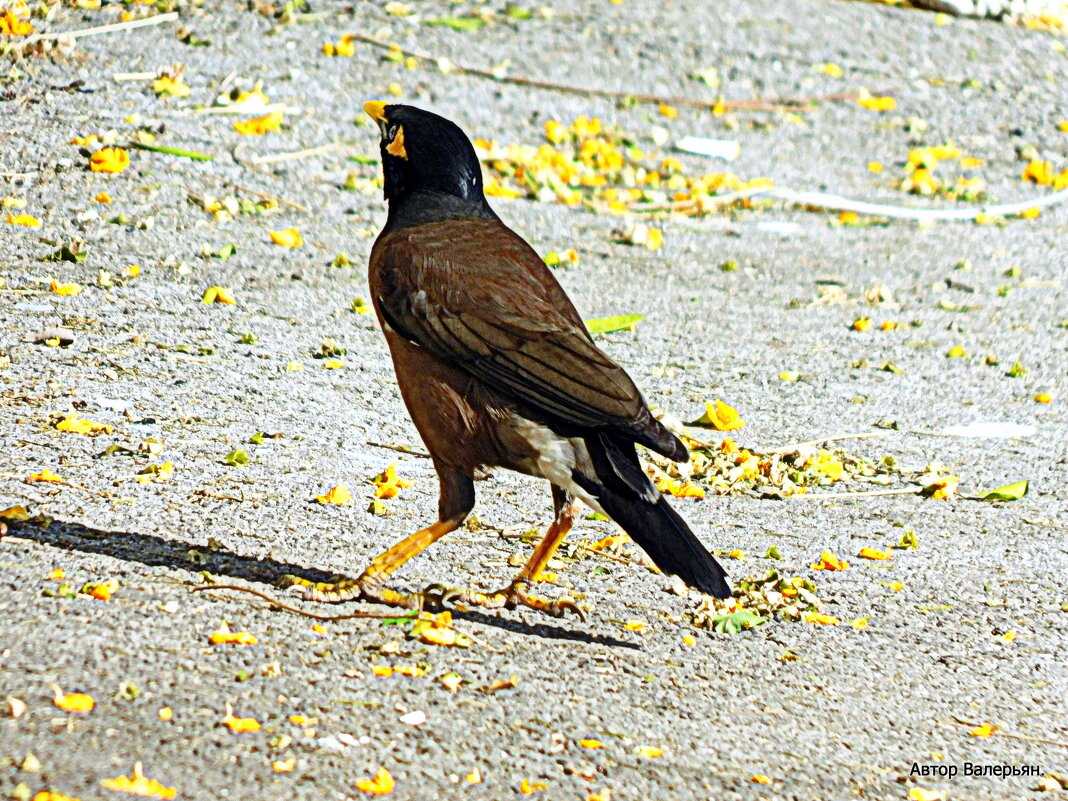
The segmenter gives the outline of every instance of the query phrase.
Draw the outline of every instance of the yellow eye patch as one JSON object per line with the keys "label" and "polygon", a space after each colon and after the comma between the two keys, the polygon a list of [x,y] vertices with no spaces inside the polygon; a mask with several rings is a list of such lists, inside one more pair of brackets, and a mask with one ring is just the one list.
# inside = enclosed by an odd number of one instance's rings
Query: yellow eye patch
{"label": "yellow eye patch", "polygon": [[399,126],[392,141],[386,146],[386,152],[394,156],[404,159],[408,158],[404,143],[404,131],[403,126]]}

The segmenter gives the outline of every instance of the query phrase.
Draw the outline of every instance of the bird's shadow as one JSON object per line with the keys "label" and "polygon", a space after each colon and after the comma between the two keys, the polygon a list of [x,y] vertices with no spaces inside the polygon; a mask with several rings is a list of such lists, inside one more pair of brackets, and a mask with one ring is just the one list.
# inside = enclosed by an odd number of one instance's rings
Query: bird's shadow
{"label": "bird's shadow", "polygon": [[[285,575],[298,575],[313,582],[329,581],[335,578],[334,574],[307,566],[281,562],[267,557],[250,557],[234,553],[223,548],[201,548],[186,542],[170,540],[156,535],[95,529],[76,522],[53,520],[47,523],[32,520],[10,525],[10,535],[67,550],[107,556],[148,566],[158,566],[189,571],[195,573],[206,571],[215,576],[222,576],[275,586]],[[456,617],[511,632],[539,637],[640,650],[640,646],[626,641],[546,623],[529,624],[519,620],[494,616],[471,610],[455,613]]]}

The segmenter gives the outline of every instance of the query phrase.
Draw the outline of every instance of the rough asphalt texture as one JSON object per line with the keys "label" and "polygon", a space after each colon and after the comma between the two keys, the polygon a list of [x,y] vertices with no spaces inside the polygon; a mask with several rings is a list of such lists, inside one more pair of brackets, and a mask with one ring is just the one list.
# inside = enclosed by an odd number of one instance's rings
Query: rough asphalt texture
{"label": "rough asphalt texture", "polygon": [[[980,159],[993,198],[1008,202],[1046,191],[1021,183],[1015,148],[1029,144],[1060,160],[1068,147],[1068,61],[1047,34],[971,20],[938,27],[929,13],[842,2],[675,4],[629,0],[562,5],[554,19],[500,22],[475,33],[408,24],[372,4],[315,6],[324,16],[293,26],[216,1],[183,12],[182,24],[214,45],[187,47],[171,25],[85,39],[66,60],[27,60],[0,107],[0,195],[25,196],[42,229],[0,225],[0,348],[12,361],[0,374],[0,507],[22,502],[55,518],[52,525],[16,524],[0,546],[0,695],[25,700],[29,711],[14,720],[0,703],[0,793],[49,787],[87,800],[111,796],[98,781],[129,772],[135,761],[186,799],[310,799],[359,797],[355,781],[385,766],[397,780],[394,798],[513,798],[522,780],[549,783],[536,797],[576,800],[609,788],[613,799],[905,798],[916,785],[959,799],[1029,798],[1036,778],[964,777],[964,763],[1068,769],[1067,470],[1068,345],[1064,206],[1002,228],[975,225],[831,227],[833,215],[778,208],[723,219],[667,221],[661,252],[616,244],[613,232],[629,221],[553,204],[495,200],[502,217],[541,252],[576,247],[582,260],[559,277],[587,317],[638,311],[648,315],[637,331],[602,338],[656,404],[687,420],[711,397],[727,398],[746,418],[740,444],[769,447],[900,423],[883,438],[842,443],[852,452],[916,467],[937,459],[960,475],[964,494],[1030,478],[1032,493],[1011,505],[892,496],[831,501],[718,498],[677,503],[709,547],[747,553],[726,563],[735,579],[774,567],[815,578],[838,627],[774,622],[736,637],[696,631],[681,617],[697,603],[666,591],[670,582],[640,566],[587,557],[568,565],[545,593],[583,592],[594,609],[586,623],[515,612],[459,616],[480,642],[467,651],[420,644],[375,621],[351,620],[314,633],[311,621],[229,593],[189,594],[202,572],[264,590],[283,573],[357,573],[374,553],[434,518],[437,485],[426,461],[372,446],[367,441],[420,445],[398,397],[384,342],[370,317],[349,312],[350,300],[366,293],[365,259],[386,211],[379,195],[341,190],[346,171],[377,172],[346,157],[378,152],[373,128],[352,126],[362,103],[400,82],[404,99],[448,114],[474,136],[537,144],[545,119],[594,114],[644,138],[651,129],[740,140],[739,176],[895,203],[917,203],[865,168],[874,159],[896,172],[910,147],[953,141]],[[713,96],[687,74],[717,65],[728,98],[825,94],[864,85],[897,98],[898,111],[881,116],[850,103],[825,104],[794,124],[773,113],[739,115],[735,131],[707,113],[684,109],[670,122],[650,107],[522,88],[381,61],[381,52],[358,45],[355,58],[323,58],[320,44],[351,29],[475,67],[511,60],[510,73],[591,87]],[[395,579],[414,589],[435,581],[498,587],[515,571],[507,558],[531,547],[500,535],[547,524],[549,492],[544,483],[501,473],[479,484],[478,518],[491,528],[453,534]],[[135,111],[171,145],[216,153],[210,164],[137,151],[123,176],[91,175],[71,137],[116,128],[127,138]],[[230,130],[230,118],[196,115],[230,72],[245,89],[261,78],[271,99],[301,107],[282,132],[248,140]],[[239,194],[225,180],[283,197],[310,209],[216,223],[186,196]],[[112,81],[113,72],[152,72],[174,61],[186,64],[191,99],[157,99],[146,82]],[[380,518],[367,513],[369,478],[393,461],[412,483]],[[45,597],[55,567],[74,585],[116,577],[121,587],[109,602]],[[969,439],[928,434],[981,419],[1035,426],[1024,439]],[[335,143],[353,147],[250,170],[233,159]],[[860,546],[891,544],[913,527],[921,546],[880,564],[853,558]],[[92,693],[98,707],[85,719],[52,707],[51,684]],[[92,438],[53,429],[72,404],[80,416],[113,424],[115,432]],[[211,647],[206,640],[222,619],[257,636],[259,645]],[[97,456],[111,443],[136,448],[148,435],[167,442],[161,456]],[[74,345],[52,349],[23,339],[60,323],[76,330]],[[115,16],[62,8],[52,29],[88,28]],[[349,349],[344,369],[326,371],[314,356],[326,336]],[[237,735],[220,726],[227,705],[264,723],[260,733]],[[848,330],[859,315],[923,323],[887,333]],[[73,236],[87,241],[84,264],[40,261]],[[372,678],[371,664],[424,664],[426,678]],[[118,272],[134,262],[143,275],[108,290],[94,285],[98,269]],[[269,244],[267,229],[300,227],[306,246],[291,251]],[[139,485],[133,475],[166,459],[176,467],[170,482]],[[322,506],[312,499],[340,482],[354,489],[351,506]],[[201,305],[202,290],[216,283],[234,288],[237,306]],[[839,574],[808,570],[827,547],[854,564]],[[848,303],[815,306],[819,280],[843,283]],[[954,779],[909,777],[913,763],[959,767]],[[883,282],[900,306],[866,308],[862,293]],[[87,285],[72,299],[48,292],[49,277]],[[69,483],[27,485],[23,478],[48,466]],[[595,540],[614,529],[586,520],[571,538]],[[436,0],[419,6],[425,16],[461,13],[464,7]],[[520,685],[493,694],[478,688],[515,673]],[[230,241],[239,249],[228,262],[200,257]],[[435,678],[454,670],[466,684],[454,695]],[[847,71],[838,81],[811,69],[828,60]],[[968,736],[981,721],[1002,726],[989,740]],[[910,117],[927,121],[923,133],[885,123]],[[240,447],[253,457],[243,469],[223,460]],[[723,168],[683,155],[689,173]],[[418,729],[397,720],[414,709],[428,717]],[[797,224],[786,236],[759,227],[771,221]],[[293,756],[295,771],[275,774],[270,762]],[[296,712],[318,720],[303,730],[287,721]],[[120,212],[147,229],[104,222]],[[1016,359],[1030,369],[1022,379],[1005,376]],[[329,265],[340,250],[353,259],[349,270]],[[643,744],[664,748],[658,759],[634,753]],[[857,632],[844,623],[867,614],[870,626]],[[256,430],[284,435],[248,446]],[[641,634],[620,626],[631,618],[647,621]],[[781,370],[803,373],[797,384],[778,381]],[[102,189],[115,197],[111,207],[91,202]],[[129,681],[141,690],[132,702],[119,691]],[[600,751],[577,746],[587,736],[605,743]],[[41,771],[19,769],[31,752]],[[944,358],[959,343],[971,357]],[[774,543],[783,561],[760,558]]]}

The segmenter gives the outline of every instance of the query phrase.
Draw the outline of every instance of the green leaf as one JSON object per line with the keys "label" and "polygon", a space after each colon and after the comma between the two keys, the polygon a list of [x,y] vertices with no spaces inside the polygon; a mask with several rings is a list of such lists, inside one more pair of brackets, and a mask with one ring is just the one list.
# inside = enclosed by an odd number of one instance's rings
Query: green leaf
{"label": "green leaf", "polygon": [[918,538],[913,529],[909,529],[903,533],[896,548],[903,550],[919,550],[919,543]]}
{"label": "green leaf", "polygon": [[369,156],[357,154],[349,157],[349,160],[362,165],[377,165],[379,161],[379,156]]}
{"label": "green leaf", "polygon": [[251,332],[247,332],[240,337],[239,342],[241,344],[250,345],[254,345],[259,341],[258,336]]}
{"label": "green leaf", "polygon": [[771,545],[767,550],[764,557],[768,559],[779,560],[783,558],[777,546],[778,545]]}
{"label": "green leaf", "polygon": [[413,622],[418,616],[418,611],[414,611],[406,615],[383,619],[380,624],[380,625],[384,627],[388,626],[403,625]]}
{"label": "green leaf", "polygon": [[225,456],[226,463],[232,466],[245,466],[251,461],[249,456],[245,450],[233,450]]}
{"label": "green leaf", "polygon": [[258,445],[262,445],[264,442],[264,432],[257,432],[249,437],[249,443]]}
{"label": "green leaf", "polygon": [[641,314],[625,314],[608,317],[594,319],[586,321],[587,329],[593,334],[599,334],[610,333],[623,330],[634,330],[637,324],[644,319],[645,315]]}
{"label": "green leaf", "polygon": [[527,20],[532,19],[534,15],[532,11],[515,5],[509,4],[504,9],[506,15],[512,19],[521,20]]}
{"label": "green leaf", "polygon": [[720,615],[713,618],[714,631],[719,633],[736,634],[743,630],[752,628],[767,622],[767,619],[750,611],[743,610],[729,614]]}
{"label": "green leaf", "polygon": [[187,158],[198,161],[211,161],[214,156],[200,152],[171,147],[138,143],[130,143],[130,147],[157,153]]}
{"label": "green leaf", "polygon": [[351,261],[345,252],[342,251],[337,254],[331,263],[333,267],[341,268],[351,266]]}
{"label": "green leaf", "polygon": [[603,521],[607,522],[611,520],[608,516],[598,512],[592,512],[588,514],[586,519],[598,521]]}
{"label": "green leaf", "polygon": [[1030,371],[1019,361],[1015,361],[1008,371],[1006,376],[1016,378],[1025,376]]}
{"label": "green leaf", "polygon": [[447,27],[456,31],[478,31],[486,24],[483,20],[473,17],[438,17],[424,20],[424,24],[431,27]]}
{"label": "green leaf", "polygon": [[979,496],[982,500],[993,501],[1007,501],[1018,500],[1022,498],[1027,494],[1029,487],[1029,480],[1024,480],[1000,487],[982,494]]}
{"label": "green leaf", "polygon": [[65,261],[75,263],[81,263],[85,261],[87,257],[87,253],[83,248],[79,240],[68,245],[63,245],[56,251],[49,256],[45,257],[45,261]]}
{"label": "green leaf", "polygon": [[228,243],[219,248],[212,256],[223,260],[227,260],[237,252],[236,244]]}

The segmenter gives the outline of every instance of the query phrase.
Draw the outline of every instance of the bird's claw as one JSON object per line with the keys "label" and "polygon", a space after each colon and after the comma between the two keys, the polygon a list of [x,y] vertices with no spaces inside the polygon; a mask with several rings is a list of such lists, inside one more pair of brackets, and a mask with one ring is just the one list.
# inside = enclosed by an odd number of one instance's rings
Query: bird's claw
{"label": "bird's claw", "polygon": [[464,602],[465,591],[440,583],[436,583],[426,586],[418,595],[424,608],[440,610],[445,610],[450,603],[457,601]]}
{"label": "bird's claw", "polygon": [[584,622],[586,618],[585,612],[572,600],[565,598],[549,601],[538,596],[529,594],[527,581],[516,581],[508,587],[495,592],[484,593],[468,589],[450,588],[441,584],[432,584],[425,588],[419,595],[424,599],[424,603],[429,602],[441,609],[445,609],[451,604],[464,604],[492,610],[499,609],[512,609],[522,606],[556,617],[563,617],[567,612],[571,612]]}

